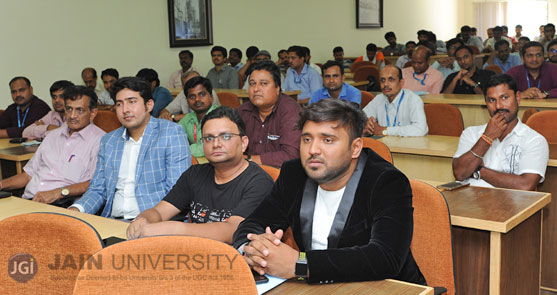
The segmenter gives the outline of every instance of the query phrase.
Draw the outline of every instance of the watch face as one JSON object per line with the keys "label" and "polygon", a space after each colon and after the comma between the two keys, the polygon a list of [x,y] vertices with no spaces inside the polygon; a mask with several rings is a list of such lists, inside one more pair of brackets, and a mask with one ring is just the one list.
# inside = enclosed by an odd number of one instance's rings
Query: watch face
{"label": "watch face", "polygon": [[69,194],[69,190],[67,188],[63,188],[65,189],[62,189],[61,194],[64,196],[68,196]]}
{"label": "watch face", "polygon": [[477,180],[478,180],[480,176],[478,171],[475,171],[473,174],[473,178]]}

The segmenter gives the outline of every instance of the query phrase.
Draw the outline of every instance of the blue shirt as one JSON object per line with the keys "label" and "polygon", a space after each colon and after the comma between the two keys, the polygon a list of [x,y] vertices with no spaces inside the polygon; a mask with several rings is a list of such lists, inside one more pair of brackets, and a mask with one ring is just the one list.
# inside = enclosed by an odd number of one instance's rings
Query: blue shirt
{"label": "blue shirt", "polygon": [[[522,63],[520,56],[512,54],[511,53],[504,64],[498,57],[494,57],[494,65],[496,65],[500,67],[503,72],[504,73],[505,73],[511,68],[515,66],[521,65]],[[483,67],[484,69],[488,66],[489,66],[486,62]]]}
{"label": "blue shirt", "polygon": [[[359,105],[361,104],[361,91],[358,89],[346,83],[343,83],[338,99],[344,100],[356,103]],[[328,90],[324,87],[323,87],[313,93],[309,104],[315,103],[323,99],[331,98]]]}
{"label": "blue shirt", "polygon": [[165,88],[160,86],[155,88],[152,94],[155,103],[153,109],[151,113],[153,117],[158,117],[160,112],[173,100],[171,93]]}
{"label": "blue shirt", "polygon": [[312,97],[312,93],[316,91],[322,87],[322,78],[317,71],[313,69],[306,64],[305,63],[300,75],[292,68],[288,68],[283,87],[283,90],[288,91],[300,90],[302,92],[298,95],[298,99],[306,99]]}

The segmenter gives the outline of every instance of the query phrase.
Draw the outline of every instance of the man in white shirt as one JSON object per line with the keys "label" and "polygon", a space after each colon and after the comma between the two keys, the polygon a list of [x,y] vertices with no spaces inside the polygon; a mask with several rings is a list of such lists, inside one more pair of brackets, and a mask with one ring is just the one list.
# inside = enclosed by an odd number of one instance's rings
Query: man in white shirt
{"label": "man in white shirt", "polygon": [[428,128],[423,103],[420,97],[410,90],[403,89],[404,81],[400,68],[388,65],[380,73],[380,83],[382,94],[377,95],[363,110],[369,118],[368,119],[363,134],[382,135],[409,136],[423,136],[427,134]]}
{"label": "man in white shirt", "polygon": [[194,57],[192,52],[188,50],[182,50],[179,54],[179,61],[181,68],[172,73],[169,79],[168,87],[172,89],[178,88],[182,88],[181,75],[189,71],[195,71],[199,73],[201,72],[192,66]]}
{"label": "man in white shirt", "polygon": [[497,26],[493,28],[493,37],[490,38],[486,40],[485,49],[490,52],[495,49],[495,43],[500,40],[505,40],[509,43],[509,47],[513,46],[512,45],[512,42],[510,38],[503,36],[503,28],[499,26]]}
{"label": "man in white shirt", "polygon": [[468,182],[472,185],[527,190],[535,190],[538,184],[543,182],[548,159],[549,150],[547,141],[543,136],[521,122],[517,117],[520,98],[517,94],[518,89],[515,81],[509,74],[493,75],[485,86],[485,101],[491,118],[488,123],[480,126],[472,126],[465,129],[461,136],[458,148],[453,160],[453,172],[456,180]]}
{"label": "man in white shirt", "polygon": [[412,54],[417,45],[416,42],[412,41],[408,41],[405,45],[406,54],[399,57],[396,62],[396,66],[401,69],[404,68],[407,63],[411,61]]}

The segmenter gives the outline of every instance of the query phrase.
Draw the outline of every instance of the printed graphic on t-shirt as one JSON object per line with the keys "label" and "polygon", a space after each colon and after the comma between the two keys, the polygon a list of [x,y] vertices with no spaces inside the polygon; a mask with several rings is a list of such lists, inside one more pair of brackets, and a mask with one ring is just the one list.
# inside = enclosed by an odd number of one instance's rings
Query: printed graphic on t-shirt
{"label": "printed graphic on t-shirt", "polygon": [[196,202],[192,202],[190,206],[191,210],[191,214],[193,222],[198,223],[219,222],[223,222],[231,216],[231,210],[223,209],[211,209],[207,206],[203,204]]}
{"label": "printed graphic on t-shirt", "polygon": [[521,155],[521,150],[520,146],[516,145],[510,145],[505,148],[504,152],[505,156],[502,168],[503,168],[503,172],[513,174],[517,174],[519,171],[519,167]]}

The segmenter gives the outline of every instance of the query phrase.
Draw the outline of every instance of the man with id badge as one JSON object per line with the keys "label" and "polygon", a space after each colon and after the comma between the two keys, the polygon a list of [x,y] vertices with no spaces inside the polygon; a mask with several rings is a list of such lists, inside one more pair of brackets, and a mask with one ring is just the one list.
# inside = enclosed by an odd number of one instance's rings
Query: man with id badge
{"label": "man with id badge", "polygon": [[377,135],[411,136],[423,136],[427,134],[428,128],[422,100],[413,91],[403,88],[405,80],[402,77],[402,72],[399,68],[390,65],[385,67],[380,73],[380,83],[382,94],[377,95],[363,110],[369,119],[365,125],[364,134]]}

